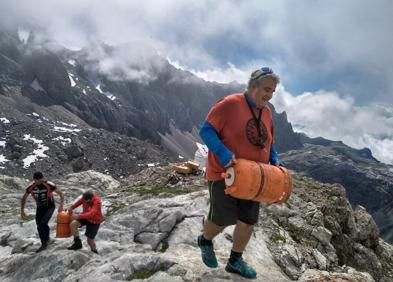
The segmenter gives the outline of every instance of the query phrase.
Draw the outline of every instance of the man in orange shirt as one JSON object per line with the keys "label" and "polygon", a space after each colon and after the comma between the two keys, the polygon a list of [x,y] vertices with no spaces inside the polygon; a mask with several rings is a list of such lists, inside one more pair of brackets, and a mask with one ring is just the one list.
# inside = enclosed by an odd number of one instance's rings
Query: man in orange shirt
{"label": "man in orange shirt", "polygon": [[249,200],[240,200],[225,194],[225,182],[221,175],[227,167],[231,166],[236,157],[280,166],[280,161],[274,146],[274,131],[271,111],[268,104],[274,93],[279,82],[279,78],[270,68],[264,67],[253,72],[248,83],[247,90],[243,93],[232,94],[220,100],[212,107],[200,131],[200,136],[209,148],[206,175],[209,182],[210,206],[208,218],[204,223],[203,234],[198,237],[198,245],[201,249],[203,262],[208,266],[214,268],[218,266],[217,260],[214,251],[212,240],[218,234],[227,226],[236,224],[233,236],[233,245],[230,257],[226,266],[226,271],[239,274],[247,278],[256,278],[256,271],[242,260],[242,254],[252,234],[253,227],[257,222],[259,214],[259,203]]}

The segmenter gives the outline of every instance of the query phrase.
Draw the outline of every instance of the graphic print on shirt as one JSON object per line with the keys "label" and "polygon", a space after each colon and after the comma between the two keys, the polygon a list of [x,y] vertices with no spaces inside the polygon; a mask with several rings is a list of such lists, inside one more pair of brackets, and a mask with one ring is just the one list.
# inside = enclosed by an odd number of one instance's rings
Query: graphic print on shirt
{"label": "graphic print on shirt", "polygon": [[[43,184],[39,185],[34,186],[31,190],[31,193],[33,197],[36,201],[37,205],[37,207],[42,207],[46,206],[53,205],[53,198],[48,198],[48,188]],[[52,191],[56,188],[49,185],[48,184],[49,189],[51,189]]]}
{"label": "graphic print on shirt", "polygon": [[260,122],[260,129],[261,135],[260,137],[258,131],[256,121],[252,118],[247,122],[246,127],[246,135],[249,142],[255,146],[260,147],[264,144],[267,139],[268,135],[267,130],[263,122]]}

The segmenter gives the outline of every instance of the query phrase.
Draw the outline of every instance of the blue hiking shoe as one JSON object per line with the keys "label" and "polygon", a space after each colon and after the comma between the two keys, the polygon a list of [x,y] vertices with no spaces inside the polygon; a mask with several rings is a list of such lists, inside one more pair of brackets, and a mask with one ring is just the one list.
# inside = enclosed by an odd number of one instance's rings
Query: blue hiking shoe
{"label": "blue hiking shoe", "polygon": [[257,274],[255,270],[245,262],[244,262],[242,258],[241,257],[238,259],[233,263],[228,262],[225,268],[226,271],[231,273],[235,273],[241,275],[242,277],[249,278],[251,279],[256,278]]}
{"label": "blue hiking shoe", "polygon": [[206,266],[210,267],[211,268],[217,268],[218,266],[218,265],[214,250],[213,245],[202,245],[201,243],[202,235],[200,235],[197,240],[199,248],[201,249],[202,256],[202,260]]}

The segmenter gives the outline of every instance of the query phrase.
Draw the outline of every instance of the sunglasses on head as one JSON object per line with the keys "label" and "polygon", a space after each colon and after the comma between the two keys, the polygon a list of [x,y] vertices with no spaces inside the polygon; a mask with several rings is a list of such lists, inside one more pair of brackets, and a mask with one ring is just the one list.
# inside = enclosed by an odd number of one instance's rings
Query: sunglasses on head
{"label": "sunglasses on head", "polygon": [[268,74],[272,74],[273,72],[273,70],[271,68],[267,67],[263,67],[258,70],[261,72],[261,73],[257,75],[257,76],[252,79],[255,80],[256,80],[263,76]]}

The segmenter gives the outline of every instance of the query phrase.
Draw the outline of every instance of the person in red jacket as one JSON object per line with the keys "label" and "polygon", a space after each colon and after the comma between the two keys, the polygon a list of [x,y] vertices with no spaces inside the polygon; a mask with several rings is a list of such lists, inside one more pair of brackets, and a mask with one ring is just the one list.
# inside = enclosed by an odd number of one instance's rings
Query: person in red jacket
{"label": "person in red jacket", "polygon": [[[87,238],[87,242],[91,249],[91,251],[98,254],[95,241],[94,239],[99,229],[99,227],[102,221],[101,200],[99,196],[90,190],[83,194],[81,198],[74,203],[68,210],[71,213],[72,221],[70,224],[71,231],[74,238],[74,244],[67,248],[70,250],[77,250],[82,248],[82,243],[79,234],[78,228],[82,226],[86,226],[86,230],[85,234]],[[74,209],[81,205],[83,206],[83,212],[79,214],[73,212]]]}

